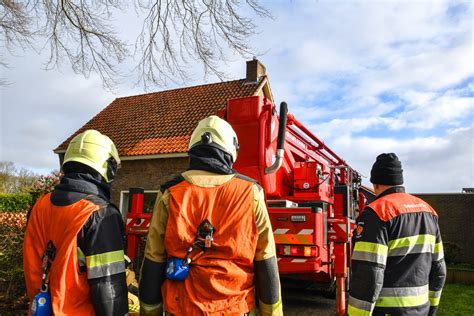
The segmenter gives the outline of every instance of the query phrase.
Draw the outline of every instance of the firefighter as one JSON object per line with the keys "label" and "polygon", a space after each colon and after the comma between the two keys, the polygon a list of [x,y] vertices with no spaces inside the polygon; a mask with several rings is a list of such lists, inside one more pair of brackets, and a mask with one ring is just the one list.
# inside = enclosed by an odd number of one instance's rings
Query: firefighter
{"label": "firefighter", "polygon": [[[237,137],[230,124],[216,116],[211,116],[199,122],[191,137],[189,144],[190,168],[173,180],[163,185],[154,210],[148,235],[139,288],[141,312],[147,315],[161,315],[163,310],[169,315],[249,315],[255,311],[255,288],[258,293],[260,315],[282,315],[282,305],[274,239],[262,189],[255,181],[239,174],[231,168],[236,159],[239,146]],[[177,270],[188,272],[184,277],[176,277]]]}
{"label": "firefighter", "polygon": [[[128,306],[123,243],[124,227],[122,216],[115,206],[111,204],[111,183],[120,164],[118,152],[110,138],[94,130],[88,130],[73,138],[66,151],[62,168],[64,175],[54,191],[39,198],[29,214],[23,249],[23,261],[27,290],[30,301],[37,302],[33,300],[45,283],[51,298],[53,315],[123,315],[128,313]],[[43,270],[42,260],[48,242],[55,249],[46,278],[42,278]]]}
{"label": "firefighter", "polygon": [[401,163],[395,153],[385,153],[379,155],[372,167],[370,180],[373,184],[377,198],[364,209],[357,221],[357,227],[354,233],[355,242],[352,259],[348,315],[435,315],[439,304],[442,289],[445,281],[446,273],[441,236],[438,224],[438,216],[431,206],[424,201],[405,192],[403,185],[403,172]]}

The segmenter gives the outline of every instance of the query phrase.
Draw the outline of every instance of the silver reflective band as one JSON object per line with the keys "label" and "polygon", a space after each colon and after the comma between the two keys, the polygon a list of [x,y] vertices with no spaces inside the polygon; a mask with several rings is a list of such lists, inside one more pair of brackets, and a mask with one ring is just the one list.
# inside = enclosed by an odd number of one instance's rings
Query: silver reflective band
{"label": "silver reflective band", "polygon": [[440,291],[429,291],[429,297],[432,298],[437,298],[441,297],[442,290],[438,290]]}
{"label": "silver reflective band", "polygon": [[366,301],[360,300],[351,296],[349,296],[349,305],[355,307],[355,308],[370,312],[372,312],[374,308],[375,304],[375,303],[368,302]]}
{"label": "silver reflective band", "polygon": [[162,308],[163,304],[164,303],[153,304],[155,305],[149,304],[147,304],[141,301],[140,302],[140,308],[144,311],[148,313],[155,311],[157,311]]}
{"label": "silver reflective band", "polygon": [[387,260],[386,256],[377,253],[367,252],[358,251],[354,251],[352,256],[352,260],[368,261],[384,265],[386,265],[386,260]]}
{"label": "silver reflective band", "polygon": [[434,245],[429,243],[424,243],[426,244],[417,244],[409,246],[391,249],[389,250],[388,255],[389,256],[404,256],[409,254],[422,253],[433,253],[434,251]]}
{"label": "silver reflective band", "polygon": [[87,271],[88,279],[98,278],[112,275],[125,272],[125,264],[122,260],[121,262],[116,262],[104,265],[94,267],[90,268],[89,267]]}
{"label": "silver reflective band", "polygon": [[428,293],[429,288],[428,284],[424,286],[418,287],[409,287],[387,288],[382,288],[382,289],[379,295],[381,297],[399,297],[416,296],[420,296]]}

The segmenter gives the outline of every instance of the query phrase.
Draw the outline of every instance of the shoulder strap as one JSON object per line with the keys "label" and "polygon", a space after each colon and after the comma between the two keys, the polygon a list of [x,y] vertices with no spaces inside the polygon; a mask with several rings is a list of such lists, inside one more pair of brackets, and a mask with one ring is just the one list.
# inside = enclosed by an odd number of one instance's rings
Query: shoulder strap
{"label": "shoulder strap", "polygon": [[256,185],[259,189],[264,189],[259,185],[258,181],[250,177],[243,175],[239,173],[236,173],[234,177],[245,181],[250,182]]}
{"label": "shoulder strap", "polygon": [[92,194],[87,196],[83,199],[89,201],[96,205],[103,207],[107,206],[111,203],[101,197],[97,195],[92,195]]}

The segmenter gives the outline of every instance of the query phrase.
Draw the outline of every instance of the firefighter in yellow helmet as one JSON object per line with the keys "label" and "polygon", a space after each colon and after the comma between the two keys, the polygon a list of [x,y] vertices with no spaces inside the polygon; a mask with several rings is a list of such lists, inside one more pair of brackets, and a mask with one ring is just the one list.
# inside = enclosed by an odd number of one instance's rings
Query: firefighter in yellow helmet
{"label": "firefighter in yellow helmet", "polygon": [[[120,159],[116,148],[110,138],[94,130],[88,130],[73,138],[66,151],[62,168],[64,176],[52,192],[41,197],[30,211],[23,247],[24,269],[28,295],[34,307],[38,308],[35,296],[42,291],[50,294],[52,306],[52,313],[56,315],[124,315],[128,313],[128,307],[123,244],[124,224],[120,213],[110,201],[111,184],[120,165]],[[42,266],[44,254],[48,255],[49,265]],[[46,266],[47,271],[46,278],[41,277]]]}
{"label": "firefighter in yellow helmet", "polygon": [[262,188],[253,180],[237,173],[232,167],[237,158],[239,146],[237,137],[230,124],[216,116],[211,116],[199,122],[190,139],[189,148],[190,163],[189,169],[162,186],[153,214],[148,235],[139,289],[142,315],[160,315],[164,311],[169,315],[248,315],[255,313],[255,289],[258,293],[260,315],[282,315],[280,286],[273,235]]}

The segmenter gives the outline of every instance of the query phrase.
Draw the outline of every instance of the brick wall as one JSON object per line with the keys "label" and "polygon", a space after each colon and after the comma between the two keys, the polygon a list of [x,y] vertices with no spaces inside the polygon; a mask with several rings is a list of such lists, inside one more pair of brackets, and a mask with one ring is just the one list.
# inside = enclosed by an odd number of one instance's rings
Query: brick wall
{"label": "brick wall", "polygon": [[460,248],[459,254],[455,257],[455,261],[474,264],[474,194],[466,193],[461,193],[457,194],[415,194],[430,204],[437,212],[439,216],[439,224],[445,248],[450,247],[450,244],[453,244]]}
{"label": "brick wall", "polygon": [[182,158],[168,158],[139,160],[126,160],[121,162],[122,167],[118,171],[116,178],[112,185],[112,200],[116,205],[120,206],[120,191],[127,191],[131,187],[141,187],[147,190],[158,190],[161,184],[174,177],[188,168],[188,160],[187,156]]}

